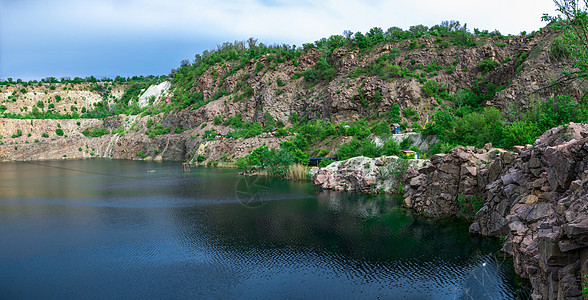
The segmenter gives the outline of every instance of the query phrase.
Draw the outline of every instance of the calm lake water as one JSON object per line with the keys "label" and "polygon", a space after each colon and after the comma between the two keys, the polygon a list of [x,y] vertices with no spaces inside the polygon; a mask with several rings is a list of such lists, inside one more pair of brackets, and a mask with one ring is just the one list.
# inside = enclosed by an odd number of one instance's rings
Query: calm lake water
{"label": "calm lake water", "polygon": [[272,178],[240,177],[231,169],[192,168],[191,173],[182,173],[180,163],[155,163],[115,160],[81,160],[20,163],[0,163],[0,299],[204,298],[227,299],[373,298],[396,299],[512,299],[527,296],[527,287],[517,284],[510,262],[499,254],[497,241],[469,236],[466,224],[455,221],[431,222],[412,217],[400,207],[399,198],[321,191],[307,182],[295,182]]}

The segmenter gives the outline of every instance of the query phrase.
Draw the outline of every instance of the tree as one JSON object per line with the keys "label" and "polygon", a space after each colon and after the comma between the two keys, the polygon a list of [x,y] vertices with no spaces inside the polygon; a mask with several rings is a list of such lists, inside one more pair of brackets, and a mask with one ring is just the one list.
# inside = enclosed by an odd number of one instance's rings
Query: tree
{"label": "tree", "polygon": [[559,21],[563,27],[562,38],[574,60],[574,66],[578,68],[580,73],[572,75],[583,77],[588,76],[588,0],[554,0],[558,11],[562,13],[565,19],[561,20],[548,16],[544,16],[544,20]]}
{"label": "tree", "polygon": [[347,40],[351,40],[352,37],[354,33],[352,31],[348,30],[344,30],[343,35]]}

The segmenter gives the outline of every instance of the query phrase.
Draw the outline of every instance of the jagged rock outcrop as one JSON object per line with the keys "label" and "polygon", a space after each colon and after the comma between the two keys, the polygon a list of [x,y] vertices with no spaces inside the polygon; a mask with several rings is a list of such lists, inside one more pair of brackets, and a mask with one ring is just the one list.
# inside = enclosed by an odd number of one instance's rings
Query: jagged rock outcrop
{"label": "jagged rock outcrop", "polygon": [[[393,176],[393,169],[404,167],[396,163],[400,159],[396,156],[389,156],[377,158],[371,158],[360,156],[341,161],[334,162],[325,167],[315,171],[311,179],[314,184],[319,186],[324,189],[330,189],[340,191],[382,192],[392,192],[398,185],[400,179]],[[406,161],[406,168],[413,169],[420,167],[424,164],[424,160],[412,159]]]}
{"label": "jagged rock outcrop", "polygon": [[410,172],[406,177],[407,187],[403,199],[404,206],[429,217],[440,217],[457,216],[461,214],[462,207],[460,207],[459,201],[471,201],[475,198],[482,199],[487,181],[487,165],[501,150],[492,148],[489,143],[484,149],[477,149],[473,147],[466,147],[460,146],[451,150],[449,154],[438,154],[433,156],[423,168]]}
{"label": "jagged rock outcrop", "polygon": [[570,124],[569,126],[555,128],[545,133],[532,145],[506,159],[504,154],[493,162],[491,168],[501,169],[500,177],[487,186],[487,198],[484,206],[476,215],[476,222],[471,226],[470,231],[492,236],[503,236],[506,240],[503,250],[513,256],[517,274],[530,280],[534,289],[533,299],[581,299],[581,281],[588,272],[588,125]]}
{"label": "jagged rock outcrop", "polygon": [[[410,185],[404,196],[404,206],[428,216],[439,217],[457,216],[462,208],[457,198],[461,195],[484,199],[483,206],[475,215],[475,221],[470,227],[471,232],[489,236],[500,237],[506,241],[503,250],[513,256],[516,273],[529,279],[533,287],[532,298],[537,299],[578,299],[582,298],[581,285],[588,273],[588,124],[571,124],[551,129],[540,137],[533,145],[515,147],[514,153],[492,149],[484,150],[462,147],[455,148],[449,154],[433,156],[430,163],[409,176]],[[487,156],[478,157],[481,153]]]}

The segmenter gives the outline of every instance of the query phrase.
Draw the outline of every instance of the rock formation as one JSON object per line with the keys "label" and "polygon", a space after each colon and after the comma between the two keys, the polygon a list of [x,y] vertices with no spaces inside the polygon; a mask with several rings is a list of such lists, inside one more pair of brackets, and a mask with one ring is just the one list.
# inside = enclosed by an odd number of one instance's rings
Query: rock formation
{"label": "rock formation", "polygon": [[506,237],[506,242],[503,250],[513,256],[517,274],[530,280],[534,288],[533,299],[581,299],[581,281],[588,272],[588,125],[570,124],[571,126],[554,128],[540,137],[534,144],[506,159],[504,154],[493,162],[491,168],[501,169],[500,176],[486,187],[487,195],[485,205],[476,215],[476,221],[469,230],[485,235]]}
{"label": "rock formation", "polygon": [[588,271],[588,125],[572,124],[552,129],[539,137],[534,144],[515,148],[515,152],[506,152],[494,149],[479,149],[460,147],[453,149],[449,154],[433,156],[428,164],[408,176],[409,187],[404,196],[404,206],[427,216],[438,217],[456,216],[462,213],[464,204],[458,197],[483,199],[483,205],[475,215],[475,221],[470,227],[471,232],[494,237],[502,237],[506,242],[502,250],[513,256],[517,274],[530,280],[533,287],[532,298],[537,299],[578,299],[582,298],[581,285]]}
{"label": "rock formation", "polygon": [[425,161],[416,159],[406,160],[406,165],[402,166],[397,156],[389,156],[377,158],[370,158],[361,156],[342,161],[334,162],[325,167],[320,169],[313,174],[312,178],[312,182],[324,189],[330,189],[340,191],[382,192],[387,193],[392,192],[399,187],[400,179],[393,175],[395,168],[403,168],[414,169],[422,166]]}
{"label": "rock formation", "polygon": [[483,192],[487,182],[486,168],[490,160],[502,151],[495,149],[489,144],[483,149],[477,149],[473,147],[466,147],[460,146],[451,150],[449,154],[439,154],[432,156],[429,162],[422,168],[408,173],[406,178],[407,188],[404,197],[404,205],[409,208],[429,217],[444,217],[461,215],[463,210],[459,202],[470,202],[482,199]]}

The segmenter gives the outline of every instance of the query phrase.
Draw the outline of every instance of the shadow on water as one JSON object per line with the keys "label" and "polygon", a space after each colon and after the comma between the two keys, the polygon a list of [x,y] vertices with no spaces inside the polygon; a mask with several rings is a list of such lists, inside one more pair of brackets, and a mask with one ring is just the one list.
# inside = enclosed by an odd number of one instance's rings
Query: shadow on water
{"label": "shadow on water", "polygon": [[385,195],[368,195],[317,190],[309,183],[262,177],[239,177],[234,170],[195,168],[189,173],[181,173],[180,164],[106,160],[44,162],[38,164],[0,163],[0,292],[10,298],[34,298],[47,295],[51,298],[156,297],[189,298],[356,298],[455,299],[522,299],[528,297],[528,286],[517,283],[511,263],[499,254],[500,245],[494,240],[469,236],[466,224],[458,220],[432,222],[414,217],[400,207],[401,198]]}

